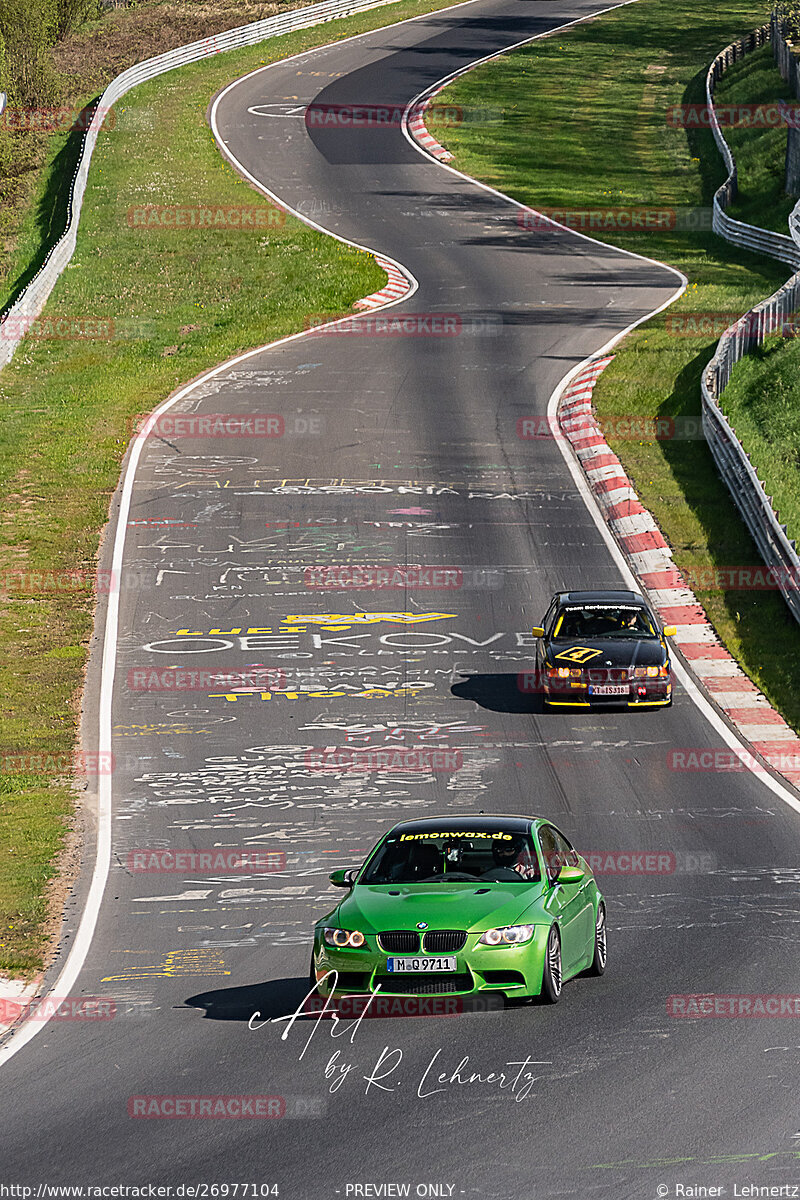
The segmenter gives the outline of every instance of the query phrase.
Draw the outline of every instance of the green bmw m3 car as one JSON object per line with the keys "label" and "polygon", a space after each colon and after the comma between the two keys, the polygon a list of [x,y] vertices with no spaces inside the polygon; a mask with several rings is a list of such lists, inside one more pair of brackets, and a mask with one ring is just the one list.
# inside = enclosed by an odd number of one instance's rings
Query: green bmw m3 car
{"label": "green bmw m3 car", "polygon": [[430,818],[398,823],[380,840],[359,869],[334,871],[330,881],[349,892],[315,927],[311,977],[321,995],[378,993],[405,996],[440,994],[469,995],[499,993],[511,1000],[540,996],[547,1003],[558,1002],[565,981],[582,973],[602,975],[606,969],[606,906],[589,867],[562,832],[544,817],[484,816]]}

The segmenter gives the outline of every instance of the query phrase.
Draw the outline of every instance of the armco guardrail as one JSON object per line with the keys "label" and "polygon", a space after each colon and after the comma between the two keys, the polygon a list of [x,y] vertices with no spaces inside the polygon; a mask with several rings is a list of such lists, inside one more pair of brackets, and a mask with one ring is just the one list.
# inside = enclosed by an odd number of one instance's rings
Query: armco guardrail
{"label": "armco guardrail", "polygon": [[[800,301],[800,272],[772,296],[761,303],[725,331],[701,379],[703,430],[714,460],[766,564],[775,571],[775,580],[796,620],[800,623],[800,557],[780,520],[748,456],[719,405],[719,399],[729,381],[733,365],[771,335],[782,332],[785,324],[793,323]],[[736,245],[766,253],[797,268],[800,264],[800,241],[795,241],[791,220],[792,238],[734,221],[723,211],[736,195],[736,166],[729,146],[723,137],[713,107],[714,84],[728,66],[781,31],[765,25],[720,53],[708,69],[706,88],[713,134],[728,169],[728,178],[714,196],[713,229]]]}
{"label": "armco guardrail", "polygon": [[706,79],[706,94],[712,132],[728,171],[728,177],[715,194],[713,200],[712,229],[735,245],[776,258],[796,269],[800,267],[800,249],[790,237],[744,223],[727,216],[725,210],[737,195],[737,177],[736,166],[730,149],[721,132],[714,108],[714,86],[728,67],[770,40],[772,33],[772,23],[766,23],[745,37],[725,48],[714,60],[709,68]]}
{"label": "armco guardrail", "polygon": [[115,102],[137,85],[181,66],[208,58],[225,51],[257,44],[272,37],[348,16],[354,13],[387,4],[394,0],[324,0],[324,2],[272,17],[195,42],[137,64],[123,72],[112,81],[101,96],[84,137],[82,149],[71,187],[67,229],[49,253],[42,267],[17,300],[3,315],[7,336],[0,338],[0,367],[10,360],[31,323],[41,312],[58,278],[69,262],[75,250],[79,220],[92,156],[103,117]]}

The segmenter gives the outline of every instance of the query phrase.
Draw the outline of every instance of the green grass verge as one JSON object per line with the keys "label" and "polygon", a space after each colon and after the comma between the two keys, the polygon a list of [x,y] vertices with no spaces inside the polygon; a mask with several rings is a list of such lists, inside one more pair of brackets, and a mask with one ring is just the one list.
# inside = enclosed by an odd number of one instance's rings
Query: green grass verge
{"label": "green grass verge", "polygon": [[236,353],[302,329],[306,315],[344,313],[359,298],[382,286],[386,278],[372,258],[313,231],[294,218],[257,232],[181,230],[140,232],[127,224],[130,205],[215,203],[270,209],[221,159],[205,119],[209,98],[226,83],[260,64],[447,5],[426,0],[406,1],[224,55],[141,86],[119,103],[115,130],[101,135],[91,168],[76,252],[47,305],[44,318],[108,318],[116,331],[112,340],[62,341],[29,337],[0,375],[0,487],[5,498],[0,523],[0,625],[0,973],[28,974],[41,967],[45,949],[46,883],[54,874],[73,800],[65,771],[22,771],[5,756],[40,754],[68,760],[76,743],[76,713],[94,612],[90,586],[55,594],[35,584],[22,588],[9,572],[93,572],[99,538],[135,416],[153,409],[174,387]]}
{"label": "green grass verge", "polygon": [[[455,155],[454,166],[537,208],[593,209],[624,205],[708,210],[725,171],[710,133],[669,127],[665,113],[673,105],[703,105],[706,67],[721,48],[767,19],[768,5],[745,0],[705,7],[690,0],[643,0],[488,63],[455,82],[437,100],[472,110],[502,109],[502,118],[482,124],[466,122],[455,129],[433,119],[431,129]],[[744,253],[709,232],[674,229],[623,235],[604,234],[605,239],[678,267],[689,278],[689,288],[674,306],[626,338],[595,389],[595,406],[602,422],[619,416],[700,418],[700,373],[713,353],[720,331],[676,337],[676,319],[698,314],[723,314],[716,324],[724,326],[776,289],[789,272],[769,259]],[[672,547],[677,565],[687,569],[759,564],[759,558],[702,440],[629,441],[610,435],[609,440]],[[800,631],[777,592],[697,591],[719,635],[752,678],[795,728],[800,728]],[[757,179],[752,188],[775,191]]]}
{"label": "green grass verge", "polygon": [[797,341],[777,337],[769,339],[759,350],[743,359],[734,369],[730,382],[724,393],[724,409],[745,445],[779,516],[791,538],[800,539],[800,346]]}

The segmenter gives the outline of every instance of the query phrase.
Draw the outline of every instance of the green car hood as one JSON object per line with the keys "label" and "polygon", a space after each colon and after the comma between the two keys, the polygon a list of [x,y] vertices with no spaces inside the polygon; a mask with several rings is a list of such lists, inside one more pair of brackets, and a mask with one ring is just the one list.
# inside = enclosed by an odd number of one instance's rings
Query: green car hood
{"label": "green car hood", "polygon": [[425,922],[430,929],[450,929],[477,930],[517,923],[523,914],[543,895],[544,886],[541,882],[500,884],[482,885],[478,883],[367,885],[356,885],[330,917],[344,928],[356,928],[364,932],[378,932],[388,930],[414,930],[418,923]]}

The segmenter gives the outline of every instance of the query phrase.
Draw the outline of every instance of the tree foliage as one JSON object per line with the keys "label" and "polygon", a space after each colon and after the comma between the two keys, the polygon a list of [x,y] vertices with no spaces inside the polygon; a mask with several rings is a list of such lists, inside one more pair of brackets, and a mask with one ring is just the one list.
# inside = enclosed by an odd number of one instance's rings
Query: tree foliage
{"label": "tree foliage", "polygon": [[47,104],[55,100],[58,89],[57,78],[52,65],[51,53],[54,45],[85,20],[97,14],[99,10],[98,0],[0,0],[0,90],[8,93],[9,103],[26,106]]}

